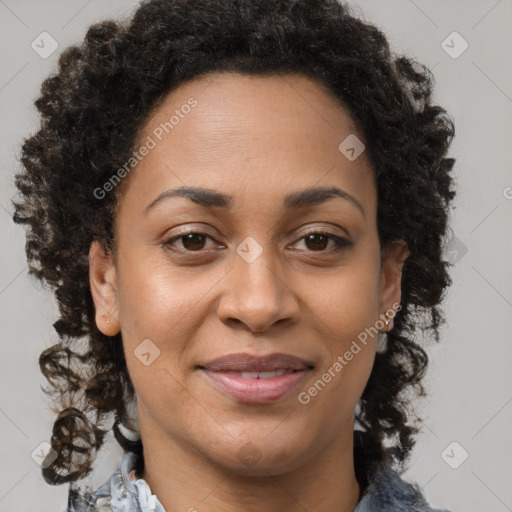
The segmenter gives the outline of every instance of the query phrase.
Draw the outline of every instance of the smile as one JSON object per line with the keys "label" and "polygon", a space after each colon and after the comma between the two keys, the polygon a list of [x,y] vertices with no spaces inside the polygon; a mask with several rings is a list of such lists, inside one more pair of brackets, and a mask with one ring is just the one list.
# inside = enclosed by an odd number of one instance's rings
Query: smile
{"label": "smile", "polygon": [[290,370],[282,369],[273,371],[255,372],[217,371],[213,371],[205,369],[200,369],[201,374],[205,376],[208,382],[225,394],[238,401],[248,403],[261,403],[275,401],[286,396],[302,382],[310,370]]}

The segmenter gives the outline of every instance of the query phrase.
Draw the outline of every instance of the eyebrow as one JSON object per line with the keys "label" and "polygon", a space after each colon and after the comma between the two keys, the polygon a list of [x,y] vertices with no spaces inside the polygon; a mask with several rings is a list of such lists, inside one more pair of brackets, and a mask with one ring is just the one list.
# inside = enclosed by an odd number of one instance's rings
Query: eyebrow
{"label": "eyebrow", "polygon": [[[162,193],[146,206],[143,213],[145,215],[161,201],[175,197],[182,197],[187,198],[199,205],[208,208],[214,207],[230,209],[233,204],[233,198],[226,194],[213,190],[207,188],[182,186],[176,189],[170,189]],[[308,188],[294,192],[285,196],[283,204],[286,210],[295,210],[320,204],[330,199],[337,197],[341,198],[350,202],[358,208],[365,217],[365,212],[360,202],[353,196],[347,192],[337,187],[317,187],[315,188]]]}

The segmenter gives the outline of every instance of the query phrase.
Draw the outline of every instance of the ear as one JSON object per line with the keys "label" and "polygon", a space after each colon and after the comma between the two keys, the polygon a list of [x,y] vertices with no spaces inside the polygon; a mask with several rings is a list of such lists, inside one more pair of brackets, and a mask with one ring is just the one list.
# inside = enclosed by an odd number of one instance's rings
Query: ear
{"label": "ear", "polygon": [[108,336],[115,336],[120,330],[120,326],[118,312],[117,287],[117,281],[116,272],[112,256],[110,252],[106,252],[103,245],[98,241],[93,241],[90,247],[89,256],[89,279],[91,292],[95,308],[95,319],[98,329],[104,334]]}
{"label": "ear", "polygon": [[[406,243],[402,240],[394,240],[386,244],[383,249],[380,282],[380,300],[379,304],[380,318],[386,318],[383,316],[387,310],[394,316],[401,299],[401,284],[402,268],[405,261],[410,254]],[[390,317],[391,322],[388,330],[393,329],[393,321]]]}

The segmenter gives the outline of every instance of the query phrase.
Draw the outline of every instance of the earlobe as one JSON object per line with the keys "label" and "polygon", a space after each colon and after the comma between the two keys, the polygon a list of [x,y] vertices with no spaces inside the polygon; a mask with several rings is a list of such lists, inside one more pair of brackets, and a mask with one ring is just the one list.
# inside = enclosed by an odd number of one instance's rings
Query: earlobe
{"label": "earlobe", "polygon": [[[387,310],[394,316],[396,309],[396,305],[400,304],[401,296],[401,281],[403,266],[410,254],[406,242],[402,240],[395,240],[388,243],[383,250],[383,258],[381,271],[380,294],[380,313],[384,315]],[[393,321],[391,317],[391,325],[389,331],[393,328]]]}
{"label": "earlobe", "polygon": [[89,254],[89,280],[91,292],[95,308],[95,319],[98,329],[104,334],[108,336],[114,336],[119,332],[120,326],[118,315],[117,286],[115,266],[110,252],[105,251],[104,246],[98,241],[93,241],[90,247]]}

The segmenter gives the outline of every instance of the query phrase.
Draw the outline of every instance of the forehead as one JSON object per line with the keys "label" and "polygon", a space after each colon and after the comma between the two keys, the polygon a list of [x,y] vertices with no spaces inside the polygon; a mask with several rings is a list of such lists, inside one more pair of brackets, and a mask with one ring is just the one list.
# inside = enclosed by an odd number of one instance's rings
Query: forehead
{"label": "forehead", "polygon": [[224,72],[210,74],[183,84],[165,96],[149,117],[140,131],[136,147],[152,146],[136,167],[130,180],[136,183],[137,196],[152,199],[166,188],[187,185],[194,185],[222,190],[235,198],[241,193],[255,195],[287,195],[296,188],[333,185],[342,186],[364,203],[374,202],[373,170],[364,151],[358,158],[352,161],[338,147],[349,137],[356,137],[362,144],[363,138],[349,112],[330,90],[318,81],[299,74],[264,76]]}
{"label": "forehead", "polygon": [[[313,144],[318,143],[318,138],[325,137],[327,131],[338,137],[348,134],[356,134],[362,139],[356,124],[341,101],[321,82],[297,73],[276,75],[250,75],[231,72],[216,72],[188,81],[166,95],[153,111],[140,132],[142,137],[152,134],[158,139],[180,133],[188,136],[189,143],[202,135],[213,136],[212,129],[218,130],[218,137],[225,135],[242,140],[247,136],[246,130],[238,130],[242,126],[254,136],[260,136],[260,143],[271,142],[269,135],[286,129],[293,132],[294,138],[305,137]],[[319,132],[319,137],[312,137],[312,131]],[[193,101],[194,107],[189,107]]]}

